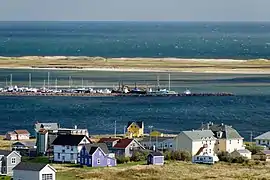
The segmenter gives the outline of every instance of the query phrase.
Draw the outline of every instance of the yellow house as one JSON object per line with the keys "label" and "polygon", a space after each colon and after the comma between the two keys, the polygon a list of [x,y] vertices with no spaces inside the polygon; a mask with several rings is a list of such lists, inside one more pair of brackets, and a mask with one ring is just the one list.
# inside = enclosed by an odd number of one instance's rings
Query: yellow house
{"label": "yellow house", "polygon": [[151,137],[163,137],[163,133],[162,133],[158,131],[152,131],[150,134]]}
{"label": "yellow house", "polygon": [[130,138],[141,137],[144,135],[144,125],[143,121],[139,121],[135,122],[134,120],[134,122],[130,121],[130,123],[129,121],[127,127],[127,131],[126,135]]}

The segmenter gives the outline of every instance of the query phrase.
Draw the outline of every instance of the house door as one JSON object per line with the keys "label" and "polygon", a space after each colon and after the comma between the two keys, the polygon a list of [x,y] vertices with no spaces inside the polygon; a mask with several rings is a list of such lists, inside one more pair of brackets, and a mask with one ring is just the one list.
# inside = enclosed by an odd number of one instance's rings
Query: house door
{"label": "house door", "polygon": [[62,156],[62,162],[65,162],[65,156]]}

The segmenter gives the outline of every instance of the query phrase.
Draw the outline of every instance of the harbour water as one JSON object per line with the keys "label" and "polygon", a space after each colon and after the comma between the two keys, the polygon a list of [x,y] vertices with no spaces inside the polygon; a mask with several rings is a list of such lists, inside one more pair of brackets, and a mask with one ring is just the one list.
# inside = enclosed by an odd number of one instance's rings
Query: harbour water
{"label": "harbour water", "polygon": [[[20,97],[8,97],[0,96],[0,135],[11,129],[25,128],[33,132],[33,125],[36,121],[45,122],[59,122],[62,126],[69,127],[76,125],[80,127],[88,128],[91,134],[114,133],[114,121],[117,121],[117,132],[122,133],[127,122],[131,120],[145,120],[146,132],[150,130],[146,127],[150,125],[157,129],[166,133],[176,133],[182,130],[189,129],[196,129],[203,122],[213,121],[219,123],[223,122],[237,128],[244,137],[249,139],[250,131],[255,135],[269,130],[269,125],[270,79],[269,75],[244,75],[222,74],[171,73],[171,89],[182,93],[187,88],[194,92],[232,92],[237,95],[233,97]],[[73,76],[75,86],[81,87],[81,78],[89,81],[89,86],[93,87],[108,87],[117,86],[119,78],[125,82],[123,83],[132,84],[137,81],[137,85],[144,84],[155,85],[157,73],[114,72],[72,71],[50,71],[53,89],[53,79],[57,77],[60,85],[68,84],[68,76]],[[5,85],[5,80],[11,73],[13,76],[13,85],[28,85],[28,74],[32,73],[32,86],[38,86],[43,84],[43,79],[47,78],[47,70],[14,70],[2,69],[0,73],[1,85]],[[161,87],[168,88],[168,73],[159,74]]]}

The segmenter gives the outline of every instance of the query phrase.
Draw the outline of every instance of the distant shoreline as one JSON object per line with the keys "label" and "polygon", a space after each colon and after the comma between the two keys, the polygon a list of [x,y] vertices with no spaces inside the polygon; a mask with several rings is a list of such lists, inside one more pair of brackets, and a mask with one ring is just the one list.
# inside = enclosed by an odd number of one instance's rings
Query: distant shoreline
{"label": "distant shoreline", "polygon": [[127,72],[171,72],[204,73],[233,74],[270,74],[270,60],[264,59],[244,60],[222,59],[191,59],[169,58],[105,58],[101,57],[67,56],[26,56],[22,57],[0,57],[0,69],[13,69],[54,70],[67,70],[98,71],[104,71]]}

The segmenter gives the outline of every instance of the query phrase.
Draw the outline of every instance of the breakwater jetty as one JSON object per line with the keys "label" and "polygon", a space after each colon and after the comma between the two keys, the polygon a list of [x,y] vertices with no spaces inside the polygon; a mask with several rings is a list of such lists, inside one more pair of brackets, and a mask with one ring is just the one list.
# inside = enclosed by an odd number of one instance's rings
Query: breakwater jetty
{"label": "breakwater jetty", "polygon": [[76,97],[120,97],[118,96],[127,97],[181,97],[196,96],[200,97],[205,96],[235,96],[235,94],[231,93],[195,93],[187,94],[183,93],[169,94],[144,94],[120,93],[45,93],[21,92],[0,92],[0,96],[57,96]]}

